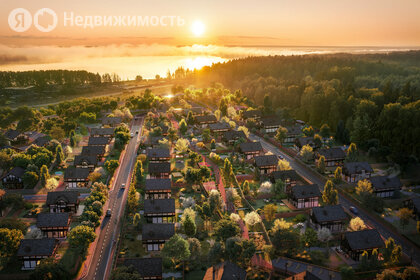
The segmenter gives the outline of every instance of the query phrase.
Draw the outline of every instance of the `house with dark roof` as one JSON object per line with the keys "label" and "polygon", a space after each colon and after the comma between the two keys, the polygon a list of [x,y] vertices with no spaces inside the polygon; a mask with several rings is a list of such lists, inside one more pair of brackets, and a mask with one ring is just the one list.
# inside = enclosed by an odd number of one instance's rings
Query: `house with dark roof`
{"label": "house with dark roof", "polygon": [[54,238],[45,238],[41,239],[22,239],[19,246],[17,253],[17,257],[23,262],[22,270],[31,270],[35,269],[38,264],[39,264],[41,260],[54,256],[58,246],[58,240]]}
{"label": "house with dark roof", "polygon": [[74,166],[77,168],[86,168],[92,171],[95,169],[98,164],[98,160],[97,156],[93,155],[76,155],[74,159]]}
{"label": "house with dark roof", "polygon": [[303,146],[308,145],[314,150],[319,149],[317,148],[321,148],[317,146],[314,140],[314,137],[297,137],[294,142],[295,144],[295,146],[299,151]]}
{"label": "house with dark roof", "polygon": [[195,120],[196,124],[197,124],[203,128],[205,128],[207,125],[216,123],[217,121],[217,117],[216,119],[215,115],[197,115],[196,117],[195,115]]}
{"label": "house with dark roof", "polygon": [[284,183],[284,192],[288,194],[289,194],[292,188],[297,185],[298,182],[303,180],[297,173],[295,170],[284,170],[280,171],[276,170],[277,171],[273,171],[270,175],[270,179],[272,183],[276,183],[279,179],[280,180]]}
{"label": "house with dark roof", "polygon": [[223,133],[228,131],[232,129],[231,128],[229,124],[225,122],[218,122],[210,124],[209,123],[209,128],[212,133],[214,134],[219,133]]}
{"label": "house with dark roof", "polygon": [[319,149],[316,153],[316,163],[318,163],[319,158],[322,156],[326,157],[325,158],[325,163],[327,167],[336,166],[342,166],[344,161],[346,157],[346,152],[345,154],[344,150],[339,147],[332,147],[334,148],[323,149]]}
{"label": "house with dark roof", "polygon": [[420,197],[413,197],[403,201],[404,208],[405,207],[409,209],[412,210],[416,220],[419,221],[420,221]]}
{"label": "house with dark roof", "polygon": [[114,128],[91,128],[90,132],[90,136],[93,137],[105,137],[112,138],[114,135]]}
{"label": "house with dark roof", "polygon": [[376,229],[365,229],[367,230],[348,232],[344,233],[342,237],[340,246],[342,250],[350,256],[353,260],[360,261],[361,256],[365,250],[370,258],[374,249],[379,249],[384,247],[384,242],[379,233]]}
{"label": "house with dark roof", "polygon": [[82,148],[81,155],[88,156],[96,156],[100,162],[104,156],[106,152],[106,146],[83,146]]}
{"label": "house with dark roof", "polygon": [[259,169],[261,175],[267,174],[267,175],[276,170],[277,169],[278,161],[278,157],[275,155],[264,155],[260,156],[255,156],[254,158],[255,162],[255,166]]}
{"label": "house with dark roof", "polygon": [[237,131],[235,130],[228,130],[230,131],[223,132],[222,139],[225,142],[230,145],[233,145],[234,143],[242,138],[242,139],[246,140],[247,138],[245,134],[242,130]]}
{"label": "house with dark roof", "polygon": [[254,109],[256,110],[251,110],[243,111],[241,115],[242,115],[242,120],[249,120],[251,119],[256,121],[262,118],[262,112],[259,110]]}
{"label": "house with dark roof", "polygon": [[102,125],[105,126],[116,127],[122,123],[122,118],[120,117],[106,117],[102,118]]}
{"label": "house with dark roof", "polygon": [[175,220],[175,199],[144,199],[144,215],[148,222],[155,223],[173,223]]}
{"label": "house with dark roof", "polygon": [[29,139],[29,137],[20,131],[18,130],[8,129],[4,134],[5,138],[9,141],[13,143],[26,143]]}
{"label": "house with dark roof", "polygon": [[319,201],[322,195],[317,184],[312,184],[310,185],[297,185],[291,189],[290,195],[289,196],[289,200],[295,207],[299,209],[316,207],[320,205]]}
{"label": "house with dark roof", "polygon": [[161,199],[170,198],[171,196],[171,179],[167,178],[168,179],[146,179],[145,184],[145,199]]}
{"label": "house with dark roof", "polygon": [[368,162],[345,162],[343,166],[342,172],[343,180],[350,183],[355,183],[359,181],[359,180],[368,179],[370,178],[372,173],[373,173],[373,170]]}
{"label": "house with dark roof", "polygon": [[321,230],[319,229],[325,228],[329,229],[333,233],[337,233],[343,231],[344,225],[347,221],[348,217],[341,205],[325,205],[327,206],[315,207],[311,209],[310,219],[311,225],[317,230]]}
{"label": "house with dark roof", "polygon": [[269,117],[261,119],[262,126],[264,130],[264,133],[271,134],[275,134],[280,126],[281,128],[282,123],[281,119],[277,117]]}
{"label": "house with dark roof", "polygon": [[166,242],[175,234],[175,227],[173,223],[168,223],[164,224],[154,223],[155,224],[145,223],[142,228],[142,241],[143,245],[148,252],[153,251],[160,251],[163,247]]}
{"label": "house with dark roof", "polygon": [[147,158],[149,161],[150,162],[166,162],[170,160],[170,150],[167,148],[153,148],[151,149],[147,149],[146,154],[147,154]]}
{"label": "house with dark roof", "polygon": [[49,192],[47,193],[47,197],[46,204],[49,209],[49,212],[54,213],[68,212],[73,213],[77,213],[78,208],[79,204],[79,192],[75,191],[55,191],[53,192]]}
{"label": "house with dark roof", "polygon": [[38,137],[31,143],[35,145],[36,145],[40,147],[44,147],[51,141],[51,137],[46,135]]}
{"label": "house with dark roof", "polygon": [[70,217],[68,212],[62,212],[60,213],[39,213],[37,217],[37,221],[36,225],[42,232],[44,237],[51,238],[66,238],[69,230],[70,222]]}
{"label": "house with dark roof", "polygon": [[148,171],[150,179],[165,178],[170,178],[171,169],[171,165],[170,162],[150,162],[148,166]]}
{"label": "house with dark roof", "polygon": [[373,192],[377,197],[388,198],[393,197],[396,191],[397,191],[401,190],[402,186],[402,184],[400,180],[397,176],[392,177],[386,176],[374,176],[376,177],[372,177],[368,180],[372,183]]}
{"label": "house with dark roof", "polygon": [[297,137],[301,135],[302,133],[301,126],[297,125],[292,125],[294,126],[288,126],[286,127],[287,131],[286,138],[285,136],[284,143],[294,143]]}
{"label": "house with dark roof", "polygon": [[304,271],[300,273],[299,273],[285,279],[286,280],[322,280],[322,278],[320,278],[314,274],[308,271]]}
{"label": "house with dark roof", "polygon": [[241,143],[239,147],[241,153],[244,154],[246,159],[248,160],[252,159],[256,156],[260,156],[263,155],[263,148],[260,142],[244,142],[246,143]]}
{"label": "house with dark roof", "polygon": [[128,267],[132,267],[135,271],[139,273],[140,277],[145,280],[154,279],[162,279],[162,259],[160,258],[139,258],[135,259],[124,259],[123,264],[124,266]]}
{"label": "house with dark roof", "polygon": [[237,265],[228,261],[222,263],[221,263],[220,263],[209,268],[207,270],[204,276],[203,280],[246,280],[247,278],[247,271]]}
{"label": "house with dark roof", "polygon": [[10,189],[14,188],[14,189],[23,187],[23,176],[26,170],[21,167],[14,167],[9,171],[8,171],[6,175],[2,178],[2,182],[3,186]]}
{"label": "house with dark roof", "polygon": [[64,172],[64,181],[67,187],[68,188],[87,187],[89,181],[88,177],[90,173],[90,170],[86,168],[77,168],[79,167],[69,166]]}
{"label": "house with dark roof", "polygon": [[88,146],[103,146],[105,147],[110,143],[111,139],[112,138],[106,137],[98,136],[100,137],[89,137],[88,144]]}

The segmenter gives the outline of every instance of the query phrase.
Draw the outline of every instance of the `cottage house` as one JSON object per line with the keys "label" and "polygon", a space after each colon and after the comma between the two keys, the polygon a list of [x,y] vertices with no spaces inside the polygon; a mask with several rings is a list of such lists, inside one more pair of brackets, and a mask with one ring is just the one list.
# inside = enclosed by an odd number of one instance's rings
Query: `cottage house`
{"label": "cottage house", "polygon": [[160,145],[159,141],[163,140],[165,138],[162,136],[151,136],[149,135],[147,143],[149,145],[153,148],[158,148]]}
{"label": "cottage house", "polygon": [[311,211],[310,220],[313,227],[317,230],[324,228],[329,229],[333,233],[341,232],[343,229],[343,227],[348,218],[346,213],[341,205],[327,205],[325,206],[312,208]]}
{"label": "cottage house", "polygon": [[111,127],[112,128],[91,128],[90,135],[92,137],[108,137],[110,140],[114,135],[114,131],[115,129]]}
{"label": "cottage house", "polygon": [[26,170],[21,167],[14,167],[2,178],[2,182],[3,186],[10,189],[15,188],[22,188],[23,186],[23,176]]}
{"label": "cottage house", "polygon": [[203,128],[205,128],[207,125],[216,123],[217,121],[217,117],[216,119],[215,115],[197,115],[196,117],[195,115],[195,120],[196,124],[202,127]]}
{"label": "cottage house", "polygon": [[129,267],[133,267],[134,270],[139,273],[140,277],[145,280],[154,279],[162,279],[162,259],[160,258],[138,258],[134,259],[124,259],[123,264],[124,266]]}
{"label": "cottage house", "polygon": [[54,256],[58,245],[58,240],[54,238],[46,238],[42,239],[22,239],[17,252],[17,256],[23,263],[22,270],[31,270],[35,269],[37,265],[39,265],[40,261],[47,258]]}
{"label": "cottage house", "polygon": [[246,280],[247,278],[247,271],[237,265],[228,261],[225,262],[221,263],[208,268],[204,276],[203,280]]}
{"label": "cottage house", "polygon": [[231,130],[231,128],[229,124],[225,122],[219,122],[215,123],[209,124],[209,127],[210,131],[214,134],[227,132],[227,131]]}
{"label": "cottage house", "polygon": [[264,155],[260,156],[255,156],[254,158],[256,167],[260,170],[260,173],[261,175],[266,174],[268,175],[269,174],[277,169],[278,161],[278,157],[275,155]]}
{"label": "cottage house", "polygon": [[40,147],[45,147],[51,140],[51,138],[52,137],[44,135],[46,136],[41,136],[36,138],[32,143],[34,145],[36,145]]}
{"label": "cottage house", "polygon": [[153,251],[160,251],[163,247],[166,241],[168,241],[175,233],[175,227],[173,223],[159,224],[160,223],[150,224],[148,223],[143,225],[142,232],[142,241],[143,245],[148,252]]}
{"label": "cottage house", "polygon": [[37,217],[37,221],[36,225],[42,232],[44,237],[51,238],[66,238],[69,229],[70,223],[70,217],[68,212],[62,212],[60,213],[39,213]]}
{"label": "cottage house", "polygon": [[93,155],[76,155],[74,159],[74,166],[77,168],[86,168],[92,171],[95,169],[98,163],[98,159],[97,156]]}
{"label": "cottage house", "polygon": [[291,194],[290,192],[289,200],[295,207],[299,209],[306,208],[310,208],[319,206],[319,201],[321,197],[322,196],[320,191],[318,185],[314,184],[310,185],[297,185],[291,189]]}
{"label": "cottage house", "polygon": [[265,133],[270,134],[275,134],[280,126],[281,128],[282,123],[281,119],[276,117],[267,117],[269,118],[265,118],[261,119],[262,125]]}
{"label": "cottage house", "polygon": [[64,173],[64,181],[66,185],[68,188],[87,187],[89,181],[88,177],[90,173],[89,169],[85,168],[80,168],[71,166],[67,168],[66,169]]}
{"label": "cottage house", "polygon": [[222,136],[223,141],[230,145],[232,145],[237,141],[241,139],[242,139],[246,140],[247,138],[245,134],[242,130],[238,131],[233,130],[229,130],[229,131],[224,132]]}
{"label": "cottage house", "polygon": [[368,162],[345,162],[343,166],[342,172],[343,180],[350,183],[355,183],[359,181],[359,180],[368,179],[370,178],[372,173],[373,173],[373,169],[371,167]]}
{"label": "cottage house", "polygon": [[166,148],[151,148],[153,149],[148,149],[146,153],[147,153],[147,158],[149,161],[150,162],[166,162],[170,160],[170,150]]}
{"label": "cottage house", "polygon": [[416,220],[419,221],[420,221],[420,197],[411,197],[413,198],[408,199],[403,202],[404,206],[412,210]]}
{"label": "cottage house", "polygon": [[247,142],[245,143],[241,143],[239,148],[241,153],[244,154],[246,159],[248,160],[252,159],[256,156],[264,155],[263,154],[263,148],[260,142]]}
{"label": "cottage house", "polygon": [[321,147],[319,147],[315,144],[314,137],[299,137],[295,139],[295,145],[298,150],[300,150],[303,146],[308,145],[314,150],[315,150]]}
{"label": "cottage house", "polygon": [[340,148],[338,147],[334,147],[336,148],[320,149],[316,152],[316,162],[318,162],[319,158],[322,156],[326,157],[325,158],[325,163],[327,167],[336,166],[342,166],[344,161],[346,157],[346,153]]}
{"label": "cottage house", "polygon": [[98,161],[101,161],[104,156],[106,152],[106,147],[104,146],[83,146],[82,149],[81,155],[88,156],[96,156],[98,159]]}
{"label": "cottage house", "polygon": [[299,181],[303,181],[301,177],[299,176],[295,170],[287,170],[277,171],[278,170],[271,172],[270,177],[272,183],[276,183],[279,179],[280,180],[284,183],[285,187],[284,192],[289,194],[291,190],[294,186],[296,186]]}
{"label": "cottage house", "polygon": [[51,213],[59,213],[64,212],[77,213],[78,208],[79,204],[79,192],[75,191],[56,191],[52,192],[48,192],[47,195],[46,205]]}
{"label": "cottage house", "polygon": [[8,129],[4,134],[5,138],[12,143],[26,143],[29,139],[29,137],[23,133],[18,130]]}
{"label": "cottage house", "polygon": [[171,179],[167,178],[169,179],[146,179],[145,186],[145,199],[163,199],[170,198],[171,196]]}
{"label": "cottage house", "polygon": [[388,198],[393,197],[396,191],[398,191],[402,188],[402,184],[400,180],[397,176],[393,177],[383,176],[374,176],[376,177],[372,177],[368,180],[372,183],[373,192],[377,197]]}
{"label": "cottage house", "polygon": [[301,135],[302,134],[301,127],[297,125],[293,125],[295,126],[288,126],[286,127],[287,131],[287,134],[284,140],[284,143],[294,143],[297,137]]}
{"label": "cottage house", "polygon": [[89,137],[88,144],[88,146],[101,146],[105,147],[110,143],[111,139],[112,138],[106,137],[98,136],[100,137]]}
{"label": "cottage house", "polygon": [[172,165],[168,162],[150,162],[148,166],[148,171],[150,178],[150,179],[159,178],[170,178],[171,166]]}
{"label": "cottage house", "polygon": [[259,110],[247,110],[242,112],[242,120],[253,120],[258,121],[262,116],[262,112]]}
{"label": "cottage house", "polygon": [[102,125],[105,126],[116,127],[122,123],[122,118],[120,117],[106,117],[102,118]]}
{"label": "cottage house", "polygon": [[342,250],[348,254],[353,260],[360,261],[362,255],[365,250],[370,258],[374,249],[379,249],[384,247],[384,242],[381,237],[379,233],[376,229],[368,229],[360,231],[347,232],[343,234],[340,246]]}
{"label": "cottage house", "polygon": [[175,219],[175,199],[144,199],[144,215],[148,222],[157,223],[173,223]]}

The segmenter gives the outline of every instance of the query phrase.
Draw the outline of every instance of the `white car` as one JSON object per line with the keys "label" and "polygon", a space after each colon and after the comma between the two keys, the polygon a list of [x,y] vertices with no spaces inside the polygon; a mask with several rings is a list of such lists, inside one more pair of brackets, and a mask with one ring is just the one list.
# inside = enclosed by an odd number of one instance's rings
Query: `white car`
{"label": "white car", "polygon": [[132,133],[130,135],[132,139],[134,136],[134,134]]}
{"label": "white car", "polygon": [[125,188],[125,184],[124,182],[121,186],[121,189],[124,190]]}

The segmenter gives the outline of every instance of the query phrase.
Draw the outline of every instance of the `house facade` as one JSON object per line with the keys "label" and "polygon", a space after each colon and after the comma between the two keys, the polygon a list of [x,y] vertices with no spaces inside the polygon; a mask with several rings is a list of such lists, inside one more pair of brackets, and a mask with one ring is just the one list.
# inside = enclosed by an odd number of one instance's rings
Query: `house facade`
{"label": "house facade", "polygon": [[224,142],[230,145],[232,145],[237,141],[241,139],[242,139],[246,140],[247,138],[245,134],[242,130],[238,131],[234,130],[230,130],[223,133],[222,138]]}
{"label": "house facade", "polygon": [[93,137],[106,137],[110,139],[114,136],[114,128],[92,128],[90,132],[90,136]]}
{"label": "house facade", "polygon": [[171,179],[167,178],[168,179],[146,179],[145,186],[145,199],[166,199],[171,197]]}
{"label": "house facade", "polygon": [[381,237],[379,233],[376,229],[365,229],[367,230],[348,232],[344,233],[342,237],[340,245],[341,249],[349,255],[352,259],[356,261],[360,261],[362,255],[365,250],[368,254],[369,259],[370,258],[374,249],[379,249],[384,247],[384,242]]}
{"label": "house facade", "polygon": [[88,177],[90,173],[89,169],[85,168],[81,168],[70,166],[65,170],[64,175],[64,181],[68,189],[69,188],[83,188],[88,186],[89,181]]}
{"label": "house facade", "polygon": [[319,149],[316,153],[316,164],[321,156],[325,156],[325,165],[328,167],[338,166],[342,166],[344,161],[346,157],[346,153],[340,148],[338,147],[334,147],[336,148],[323,149]]}
{"label": "house facade", "polygon": [[55,255],[58,245],[57,239],[53,238],[45,238],[41,239],[22,239],[18,249],[17,256],[23,263],[22,270],[32,270],[36,268],[42,260],[51,257]]}
{"label": "house facade", "polygon": [[150,162],[148,166],[148,171],[150,179],[169,178],[170,178],[171,169],[171,165],[169,162]]}
{"label": "house facade", "polygon": [[370,178],[373,172],[373,170],[369,164],[368,162],[345,162],[343,166],[342,172],[343,180],[349,183],[355,183],[359,181],[359,180],[368,179]]}
{"label": "house facade", "polygon": [[46,204],[49,209],[49,212],[54,213],[68,212],[73,213],[77,213],[78,208],[79,204],[79,192],[75,191],[56,191],[52,192],[48,192],[47,197]]}
{"label": "house facade", "polygon": [[153,223],[173,223],[175,220],[175,199],[144,199],[144,216],[148,222]]}
{"label": "house facade", "polygon": [[268,117],[270,118],[265,118],[261,119],[263,129],[264,133],[271,134],[275,134],[282,124],[281,119],[280,119],[276,117]]}
{"label": "house facade", "polygon": [[270,176],[272,183],[276,183],[279,179],[280,180],[284,183],[284,192],[288,194],[290,194],[291,190],[294,186],[296,186],[299,181],[303,181],[301,177],[297,174],[295,170],[284,170],[280,171],[276,170],[271,173]]}
{"label": "house facade", "polygon": [[241,153],[244,155],[247,160],[250,160],[257,156],[259,156],[263,155],[263,148],[260,142],[248,142],[244,143],[241,143],[239,148]]}
{"label": "house facade", "polygon": [[158,223],[154,224],[150,224],[148,223],[143,225],[142,232],[142,242],[145,249],[149,252],[156,251],[160,251],[163,247],[166,242],[175,234],[175,227],[173,223],[161,224]]}
{"label": "house facade", "polygon": [[123,264],[124,266],[129,267],[133,267],[136,272],[140,275],[141,279],[147,280],[154,279],[154,280],[158,280],[162,279],[162,259],[160,258],[137,258],[133,259],[124,259]]}
{"label": "house facade", "polygon": [[49,238],[66,238],[69,230],[70,222],[70,217],[69,212],[63,212],[59,213],[39,213],[37,217],[37,226],[42,232],[44,237]]}
{"label": "house facade", "polygon": [[153,149],[148,149],[146,153],[147,153],[147,158],[149,161],[150,162],[168,162],[170,159],[170,150],[166,148],[151,148]]}
{"label": "house facade", "polygon": [[3,186],[10,189],[14,189],[23,188],[23,176],[26,170],[21,167],[14,167],[2,178],[2,182]]}
{"label": "house facade", "polygon": [[256,167],[259,169],[261,175],[267,175],[271,173],[277,169],[278,161],[278,157],[275,155],[265,155],[261,156],[255,156],[254,158]]}
{"label": "house facade", "polygon": [[77,168],[86,168],[92,171],[95,169],[98,164],[98,158],[94,155],[76,155],[74,159],[74,166]]}
{"label": "house facade", "polygon": [[329,229],[331,233],[338,233],[344,231],[344,226],[348,218],[346,213],[341,205],[327,205],[320,207],[315,207],[311,209],[310,219],[311,225],[317,230],[321,230],[319,229],[325,228]]}
{"label": "house facade", "polygon": [[316,207],[320,205],[319,201],[321,197],[322,196],[320,191],[318,185],[314,184],[310,185],[298,185],[292,188],[289,196],[289,200],[295,207],[299,209],[310,208]]}
{"label": "house facade", "polygon": [[377,197],[386,198],[392,198],[395,194],[397,191],[401,190],[402,186],[402,184],[399,178],[395,176],[396,177],[382,176],[374,176],[376,177],[372,177],[368,180],[372,183],[373,192]]}

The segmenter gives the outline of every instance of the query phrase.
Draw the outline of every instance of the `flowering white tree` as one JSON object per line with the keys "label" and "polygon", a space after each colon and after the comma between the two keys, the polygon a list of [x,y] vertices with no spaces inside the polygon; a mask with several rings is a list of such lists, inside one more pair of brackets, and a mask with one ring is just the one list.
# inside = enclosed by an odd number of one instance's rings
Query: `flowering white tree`
{"label": "flowering white tree", "polygon": [[231,213],[230,218],[232,221],[239,222],[237,221],[241,220],[241,218],[238,214],[234,213]]}
{"label": "flowering white tree", "polygon": [[319,229],[317,233],[317,237],[319,241],[325,243],[331,240],[332,239],[332,235],[329,229],[324,227],[324,228]]}
{"label": "flowering white tree", "polygon": [[194,207],[195,205],[195,201],[193,197],[189,197],[185,198],[181,198],[182,202],[182,206],[183,208],[187,208]]}
{"label": "flowering white tree", "polygon": [[258,190],[259,193],[270,193],[272,188],[272,183],[268,181],[264,181],[266,182],[263,182]]}
{"label": "flowering white tree", "polygon": [[261,218],[257,212],[253,211],[254,212],[250,212],[245,215],[244,220],[247,225],[252,226],[256,225],[256,224],[261,222]]}

